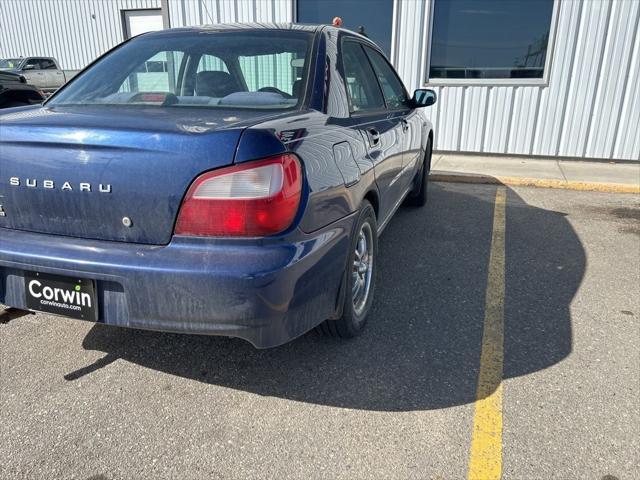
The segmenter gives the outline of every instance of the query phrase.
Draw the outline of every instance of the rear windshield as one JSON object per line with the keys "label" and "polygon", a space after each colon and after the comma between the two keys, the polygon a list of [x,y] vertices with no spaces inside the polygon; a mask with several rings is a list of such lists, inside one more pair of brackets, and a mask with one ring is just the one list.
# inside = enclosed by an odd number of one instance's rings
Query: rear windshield
{"label": "rear windshield", "polygon": [[155,105],[165,107],[232,108],[253,109],[282,109],[295,108],[301,102],[307,75],[311,38],[308,32],[266,30],[255,32],[224,32],[202,31],[138,37],[124,44],[86,70],[50,100],[47,105]]}

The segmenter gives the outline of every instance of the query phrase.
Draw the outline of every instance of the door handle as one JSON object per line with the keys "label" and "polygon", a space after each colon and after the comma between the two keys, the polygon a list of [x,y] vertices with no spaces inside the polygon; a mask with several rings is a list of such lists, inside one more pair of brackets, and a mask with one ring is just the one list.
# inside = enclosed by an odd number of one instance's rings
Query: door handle
{"label": "door handle", "polygon": [[402,118],[401,123],[403,132],[406,132],[409,128],[409,126],[407,120],[403,119]]}
{"label": "door handle", "polygon": [[377,146],[380,142],[380,134],[377,129],[373,128],[368,128],[367,131],[370,143],[370,146],[373,147]]}

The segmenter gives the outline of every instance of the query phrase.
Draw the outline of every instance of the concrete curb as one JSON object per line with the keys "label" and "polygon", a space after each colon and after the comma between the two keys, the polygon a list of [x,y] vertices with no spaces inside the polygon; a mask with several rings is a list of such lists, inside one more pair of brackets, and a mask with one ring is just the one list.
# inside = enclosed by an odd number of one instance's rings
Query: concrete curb
{"label": "concrete curb", "polygon": [[528,186],[542,188],[548,188],[587,191],[593,191],[611,193],[623,193],[640,194],[640,185],[629,184],[594,182],[569,181],[550,179],[514,177],[491,176],[479,174],[458,173],[431,171],[429,178],[432,181],[441,182],[464,183],[487,184],[500,184],[514,186]]}

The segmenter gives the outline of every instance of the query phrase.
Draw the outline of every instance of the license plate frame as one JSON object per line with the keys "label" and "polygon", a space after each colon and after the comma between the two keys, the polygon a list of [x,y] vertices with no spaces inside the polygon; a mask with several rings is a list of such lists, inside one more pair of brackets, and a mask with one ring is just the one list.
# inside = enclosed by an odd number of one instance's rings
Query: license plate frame
{"label": "license plate frame", "polygon": [[90,279],[37,272],[25,271],[24,276],[25,298],[26,305],[29,310],[94,322],[98,322],[98,304],[96,282]]}

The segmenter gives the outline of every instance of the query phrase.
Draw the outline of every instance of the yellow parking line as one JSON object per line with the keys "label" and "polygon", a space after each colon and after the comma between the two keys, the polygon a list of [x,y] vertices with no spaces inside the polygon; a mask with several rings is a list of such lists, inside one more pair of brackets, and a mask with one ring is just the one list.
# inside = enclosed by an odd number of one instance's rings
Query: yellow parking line
{"label": "yellow parking line", "polygon": [[505,254],[505,214],[506,192],[505,187],[499,187],[496,193],[494,209],[493,227],[486,294],[483,338],[476,400],[468,476],[468,480],[487,480],[500,479],[502,472],[502,391],[504,328]]}

